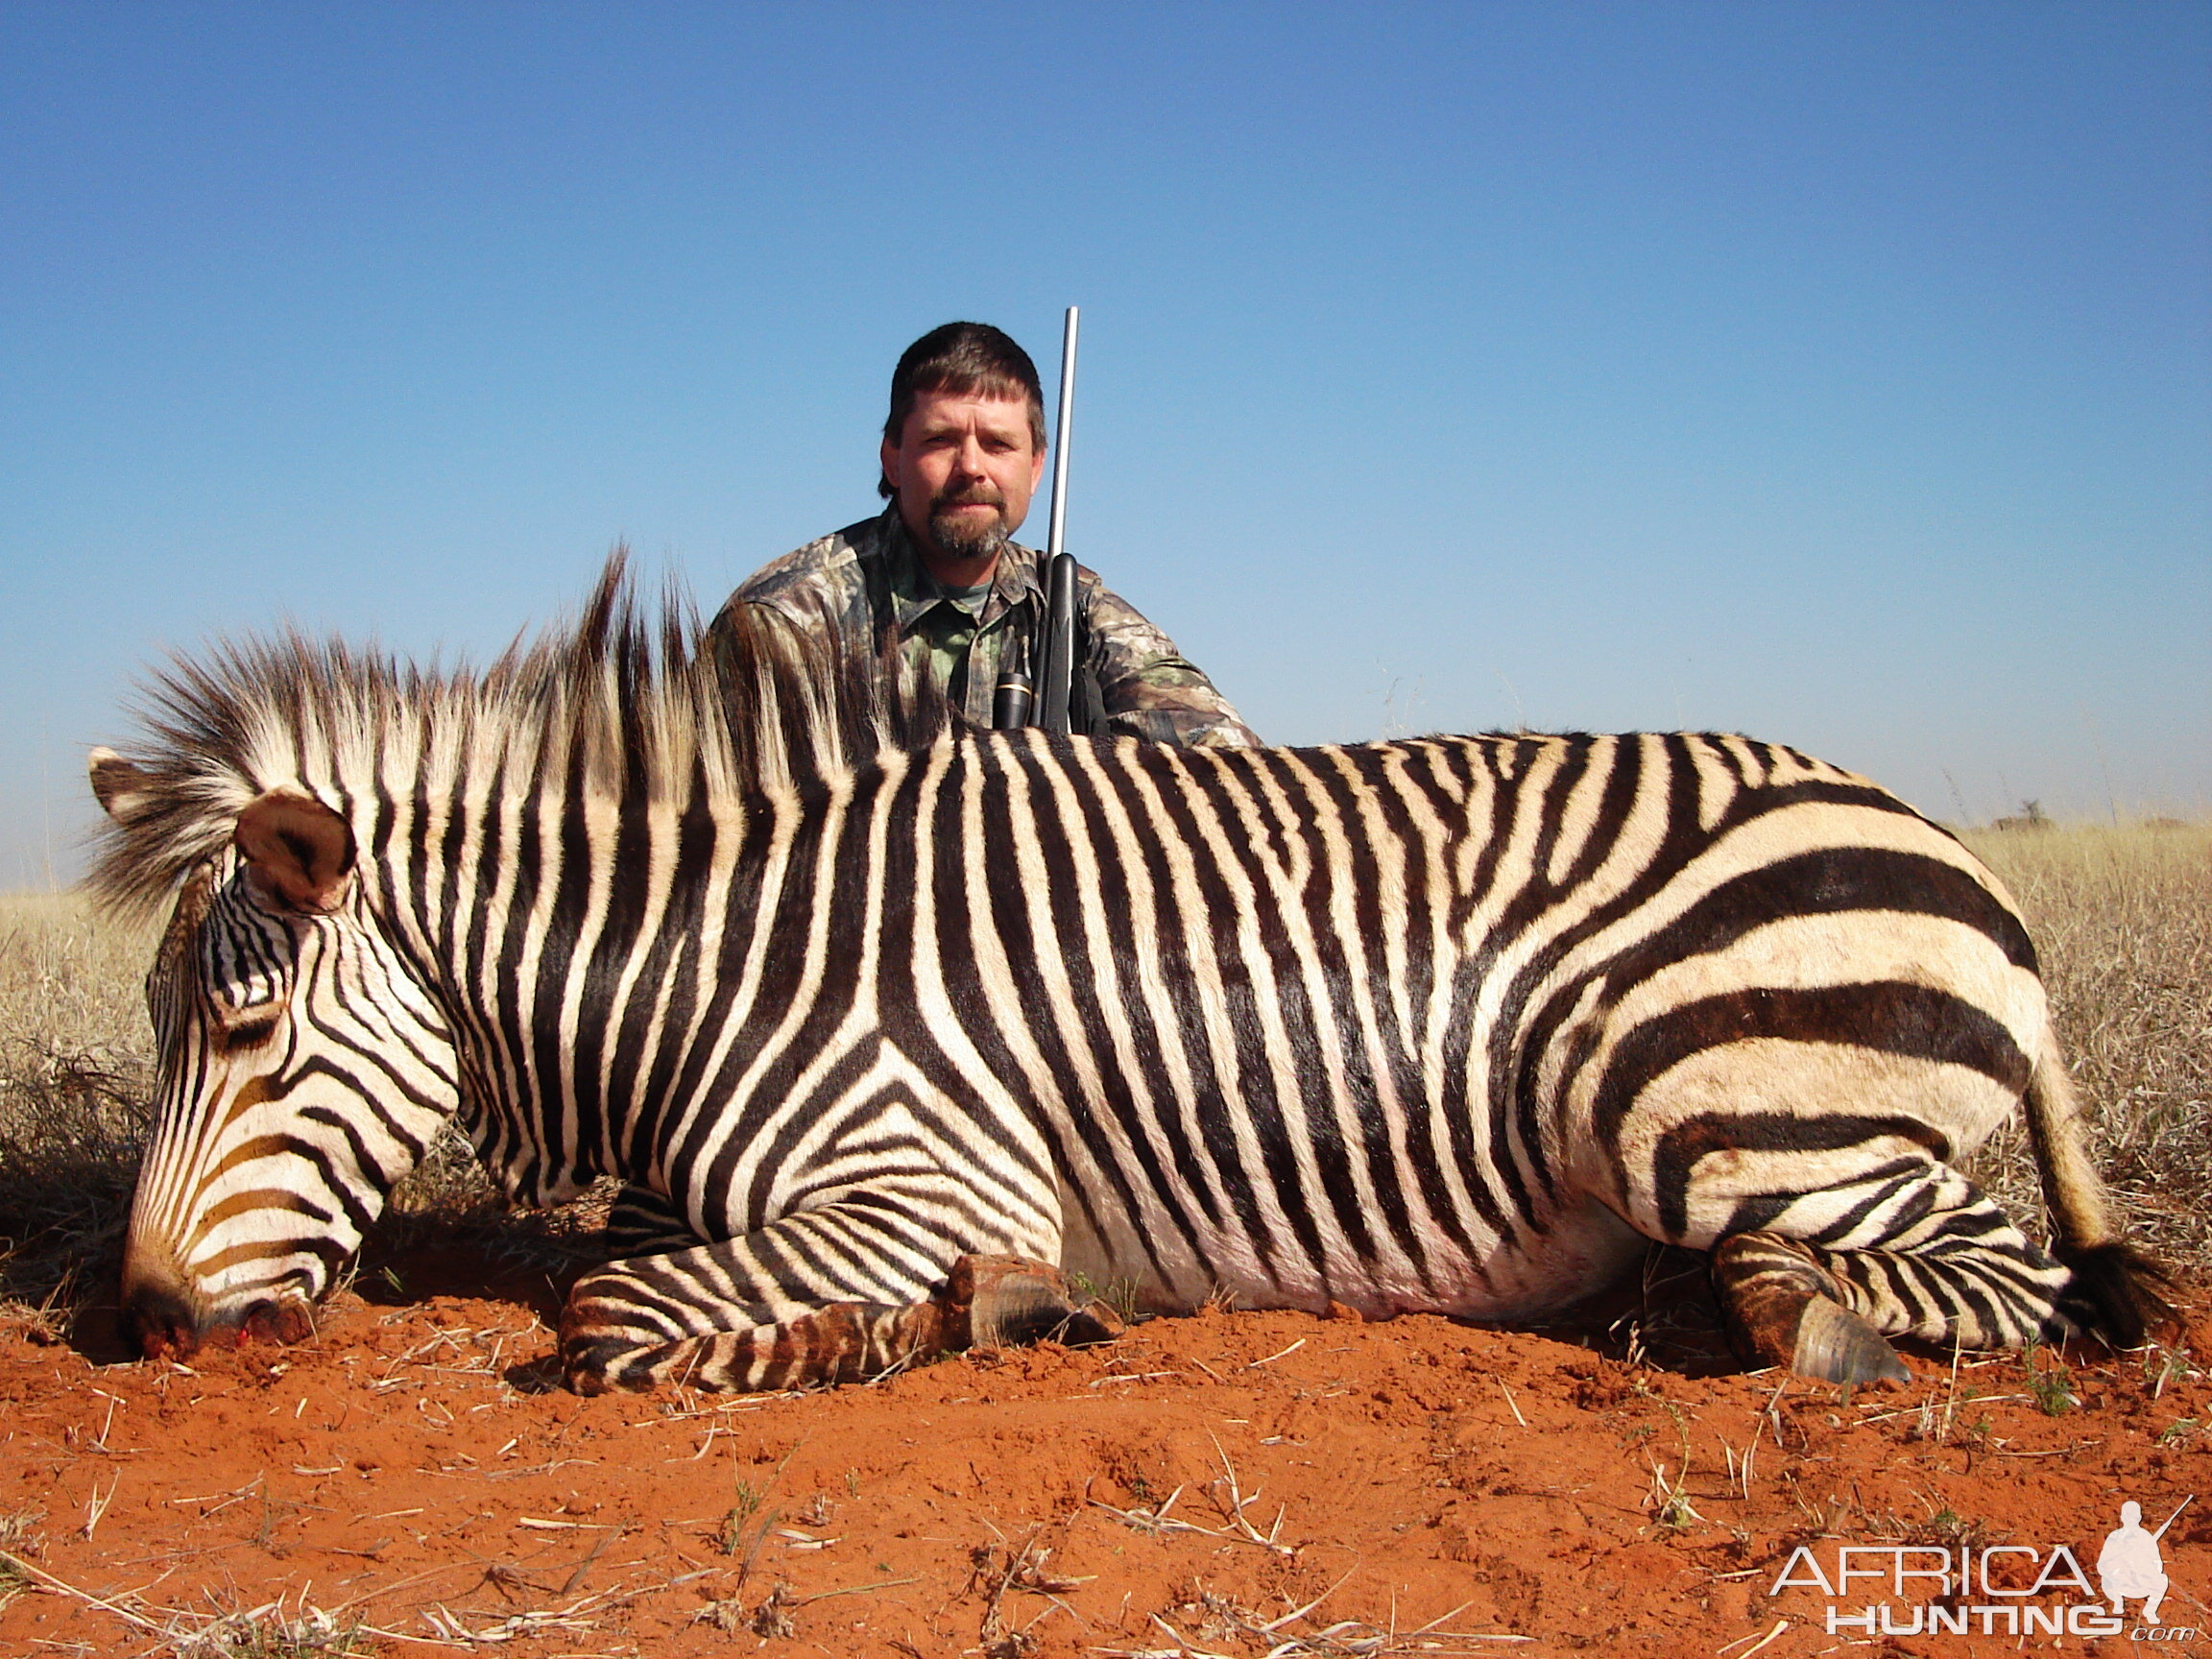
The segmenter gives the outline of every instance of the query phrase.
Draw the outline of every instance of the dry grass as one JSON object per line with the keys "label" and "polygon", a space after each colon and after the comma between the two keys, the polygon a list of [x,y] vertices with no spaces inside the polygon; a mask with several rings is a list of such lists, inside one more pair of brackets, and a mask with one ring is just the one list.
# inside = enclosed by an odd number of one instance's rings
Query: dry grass
{"label": "dry grass", "polygon": [[[2112,1186],[2131,1234],[2176,1265],[2200,1275],[2212,1262],[2212,825],[1968,831],[1966,843],[1997,871],[2027,913],[2065,1048],[2093,1116],[2093,1156]],[[1973,1171],[2016,1216],[2037,1214],[2040,1202],[2024,1131],[2014,1119],[1978,1158]]]}
{"label": "dry grass", "polygon": [[[2096,1152],[2134,1234],[2172,1262],[2200,1274],[2212,1262],[2212,826],[1968,831],[1967,842],[1995,867],[2030,915],[2068,1052],[2095,1115]],[[151,934],[97,920],[76,895],[0,896],[0,1318],[58,1339],[70,1314],[112,1286],[147,1114],[151,1043],[138,989],[155,944]],[[396,1195],[379,1238],[387,1247],[426,1231],[469,1235],[491,1249],[533,1260],[584,1254],[592,1202],[553,1216],[506,1216],[464,1142],[445,1141]],[[1977,1160],[1975,1172],[2016,1215],[2035,1215],[2040,1204],[2025,1137],[2013,1123]]]}
{"label": "dry grass", "polygon": [[148,1116],[151,1039],[139,991],[155,945],[152,934],[94,922],[85,903],[70,894],[0,896],[0,1316],[26,1323],[38,1334],[58,1339],[69,1310],[113,1275]]}
{"label": "dry grass", "polygon": [[[138,1652],[166,1659],[349,1659],[373,1651],[360,1645],[373,1637],[413,1640],[369,1626],[359,1616],[328,1612],[307,1601],[303,1592],[288,1613],[284,1597],[252,1609],[213,1613],[156,1605],[138,1592],[122,1592],[111,1599],[89,1593],[5,1550],[0,1553],[0,1598],[28,1589],[69,1599],[101,1612],[133,1634],[129,1640]],[[78,1645],[50,1644],[62,1651]]]}

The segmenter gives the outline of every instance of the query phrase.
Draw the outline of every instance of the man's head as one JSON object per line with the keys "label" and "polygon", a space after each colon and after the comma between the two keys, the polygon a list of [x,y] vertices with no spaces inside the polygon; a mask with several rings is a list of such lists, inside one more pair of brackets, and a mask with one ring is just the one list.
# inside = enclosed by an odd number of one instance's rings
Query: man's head
{"label": "man's head", "polygon": [[988,562],[1023,520],[1044,469],[1045,440],[1041,386],[1032,360],[1009,336],[984,324],[951,323],[933,330],[909,347],[897,365],[880,453],[880,493],[897,498],[902,517],[924,553],[962,565]]}

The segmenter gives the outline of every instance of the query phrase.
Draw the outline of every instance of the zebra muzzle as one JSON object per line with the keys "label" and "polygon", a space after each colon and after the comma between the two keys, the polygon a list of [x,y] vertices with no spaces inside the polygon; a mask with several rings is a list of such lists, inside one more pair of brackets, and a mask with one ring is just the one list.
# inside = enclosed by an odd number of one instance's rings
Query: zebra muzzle
{"label": "zebra muzzle", "polygon": [[307,1304],[296,1298],[263,1298],[228,1313],[210,1310],[177,1274],[134,1267],[128,1277],[122,1307],[125,1321],[144,1358],[186,1359],[209,1344],[243,1346],[253,1340],[281,1344],[297,1343],[313,1334],[315,1320]]}
{"label": "zebra muzzle", "polygon": [[127,1296],[124,1309],[126,1320],[143,1356],[149,1359],[186,1358],[198,1351],[202,1340],[195,1310],[181,1295],[166,1287],[139,1287]]}

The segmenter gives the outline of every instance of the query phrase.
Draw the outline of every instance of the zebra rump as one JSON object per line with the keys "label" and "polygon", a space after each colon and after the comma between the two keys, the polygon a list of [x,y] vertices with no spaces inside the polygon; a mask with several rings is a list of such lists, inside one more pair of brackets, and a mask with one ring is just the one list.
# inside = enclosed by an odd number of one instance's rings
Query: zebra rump
{"label": "zebra rump", "polygon": [[[854,1378],[978,1341],[1110,1334],[1114,1318],[1070,1286],[1116,1283],[1163,1312],[1227,1292],[1242,1304],[1532,1320],[1599,1289],[1653,1239],[1704,1250],[1743,1357],[1844,1382],[1905,1375],[1887,1337],[1999,1347],[2092,1332],[2127,1345],[2166,1315],[2158,1270],[2112,1235],[2023,924],[1997,880],[1950,835],[1868,781],[1788,748],[1723,734],[1485,735],[1282,750],[1210,750],[967,730],[886,660],[845,661],[770,619],[707,656],[682,605],[641,617],[615,559],[577,624],[478,671],[433,671],[296,637],[222,648],[157,680],[141,752],[90,759],[108,823],[90,883],[113,906],[173,912],[148,985],[161,1060],[156,1119],[126,1247],[125,1302],[149,1352],[187,1352],[216,1333],[295,1336],[398,1180],[453,1118],[510,1198],[543,1205],[616,1177],[611,1257],[570,1293],[561,1345],[573,1386],[774,1386]],[[2056,1235],[2054,1260],[1957,1172],[1957,1165],[2024,1100]]]}

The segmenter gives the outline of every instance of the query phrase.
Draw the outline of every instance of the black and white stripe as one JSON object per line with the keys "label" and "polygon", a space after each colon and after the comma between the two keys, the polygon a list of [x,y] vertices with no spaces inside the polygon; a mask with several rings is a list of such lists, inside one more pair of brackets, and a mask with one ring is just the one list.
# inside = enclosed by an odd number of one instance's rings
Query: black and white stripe
{"label": "black and white stripe", "polygon": [[[1651,1238],[1710,1250],[1746,1354],[1837,1376],[1893,1371],[1877,1333],[2000,1346],[2094,1324],[2132,1340],[2156,1304],[2104,1222],[2024,928],[1999,885],[1952,837],[1864,780],[1789,749],[1726,735],[1481,736],[1294,750],[1205,750],[952,730],[934,702],[771,631],[700,663],[675,639],[661,667],[610,577],[580,632],[475,676],[433,680],[293,641],[231,652],[166,685],[165,744],[140,763],[96,757],[94,781],[116,823],[97,881],[123,901],[188,888],[157,995],[197,1003],[161,1033],[173,1070],[131,1245],[142,1326],[180,1345],[320,1291],[440,1111],[455,1109],[498,1182],[519,1200],[549,1203],[608,1173],[628,1184],[614,1230],[628,1255],[579,1285],[563,1330],[572,1379],[584,1387],[681,1376],[728,1386],[854,1372],[961,1336],[945,1286],[966,1258],[1058,1263],[1175,1310],[1225,1289],[1246,1304],[1527,1318],[1589,1292]],[[2023,1097],[2030,1102],[2068,1270],[2031,1243],[1954,1168]],[[276,1106],[234,1107],[252,1087],[290,1110],[277,1140],[313,1168],[250,1189],[318,1196],[260,1214],[213,1170]],[[218,1040],[231,988],[267,982],[271,1030],[251,1045]],[[256,1248],[290,1277],[210,1275],[205,1261]]]}

